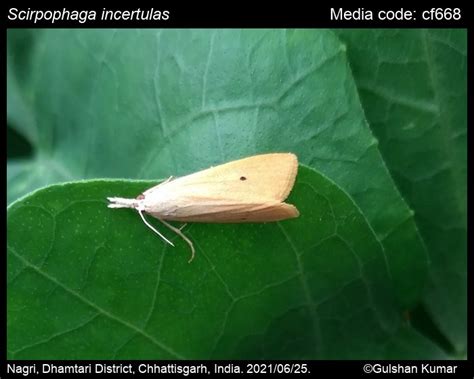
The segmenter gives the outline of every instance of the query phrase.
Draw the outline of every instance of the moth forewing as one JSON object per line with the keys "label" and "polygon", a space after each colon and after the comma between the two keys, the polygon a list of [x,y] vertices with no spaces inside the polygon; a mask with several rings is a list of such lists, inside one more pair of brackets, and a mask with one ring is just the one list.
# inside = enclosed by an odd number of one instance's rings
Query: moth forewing
{"label": "moth forewing", "polygon": [[163,196],[174,194],[174,198],[183,197],[188,197],[196,200],[225,199],[243,203],[259,203],[263,200],[271,200],[282,201],[286,199],[294,184],[298,166],[296,155],[289,153],[274,153],[249,157],[207,169],[163,183],[144,192],[143,195]]}
{"label": "moth forewing", "polygon": [[[225,204],[218,206],[214,204],[210,212],[208,206],[191,206],[184,211],[180,209],[174,210],[167,215],[166,219],[171,221],[192,222],[221,223],[241,223],[264,222],[270,222],[283,220],[300,216],[297,208],[290,204],[279,202],[272,203],[252,204]],[[150,215],[159,219],[163,218],[162,214],[150,212]]]}
{"label": "moth forewing", "polygon": [[[278,201],[265,199],[254,199],[250,202],[237,201],[230,198],[205,198],[186,195],[177,193],[164,199],[166,201],[144,201],[144,208],[145,212],[159,219],[164,219],[172,221],[217,223],[224,222],[265,222],[276,221],[291,218],[298,217],[299,213],[297,209],[293,205]],[[157,194],[153,193],[152,198]]]}

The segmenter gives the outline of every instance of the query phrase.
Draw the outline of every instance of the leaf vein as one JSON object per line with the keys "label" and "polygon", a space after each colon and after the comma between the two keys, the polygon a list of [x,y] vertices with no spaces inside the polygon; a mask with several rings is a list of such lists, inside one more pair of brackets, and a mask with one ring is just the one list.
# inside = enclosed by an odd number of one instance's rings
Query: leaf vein
{"label": "leaf vein", "polygon": [[40,268],[29,261],[20,254],[15,251],[15,249],[8,247],[13,254],[25,264],[42,276],[55,284],[85,304],[96,310],[101,314],[110,319],[117,322],[139,334],[167,353],[179,359],[185,359],[182,355],[176,352],[165,344],[159,341],[145,331],[129,322],[124,320],[99,306],[99,305],[91,301],[59,281]]}

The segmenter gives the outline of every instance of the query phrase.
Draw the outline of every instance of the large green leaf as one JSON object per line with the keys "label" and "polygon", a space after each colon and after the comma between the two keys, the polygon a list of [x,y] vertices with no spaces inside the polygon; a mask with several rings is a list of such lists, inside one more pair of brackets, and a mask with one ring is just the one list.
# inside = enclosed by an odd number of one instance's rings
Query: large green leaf
{"label": "large green leaf", "polygon": [[183,229],[197,247],[196,259],[188,265],[189,247],[168,233],[178,247],[170,248],[146,227],[133,209],[107,209],[106,197],[113,195],[133,197],[156,183],[140,181],[93,180],[46,187],[12,204],[8,210],[8,347],[10,358],[56,359],[103,358],[365,358],[442,356],[441,352],[410,333],[413,345],[409,352],[399,349],[397,339],[405,340],[407,331],[395,304],[382,247],[358,208],[341,189],[311,169],[301,166],[295,187],[288,201],[297,206],[301,213],[299,218],[276,223],[260,224],[194,224]]}
{"label": "large green leaf", "polygon": [[[467,165],[467,89],[466,30],[387,30],[361,31],[347,30],[337,32],[347,44],[351,65],[366,113],[371,126],[380,141],[380,148],[390,170],[403,194],[415,211],[415,219],[431,256],[430,285],[424,302],[428,312],[442,332],[449,340],[456,355],[466,355],[467,333]],[[404,49],[393,49],[397,45]]]}
{"label": "large green leaf", "polygon": [[[362,210],[383,245],[401,304],[408,306],[415,302],[423,285],[426,272],[426,255],[414,223],[412,214],[398,193],[379,154],[376,141],[367,127],[341,42],[329,31],[297,31],[179,30],[175,31],[135,30],[102,31],[92,30],[52,30],[39,33],[29,54],[24,53],[24,43],[11,43],[9,65],[15,74],[13,89],[19,86],[35,120],[26,126],[28,135],[35,136],[36,156],[25,170],[28,174],[17,178],[8,193],[11,200],[39,184],[75,179],[100,177],[153,178],[180,174],[245,155],[270,151],[294,151],[300,160],[328,175],[350,194]],[[48,175],[37,175],[45,163],[52,162]],[[9,41],[25,40],[15,35],[24,31],[13,31]]]}
{"label": "large green leaf", "polygon": [[[411,211],[399,193],[379,152],[377,140],[367,125],[343,45],[333,32],[321,30],[217,30],[46,30],[38,31],[10,30],[8,34],[8,119],[10,126],[27,139],[34,148],[33,158],[10,161],[8,165],[8,200],[12,201],[34,189],[51,183],[99,177],[111,178],[148,179],[179,175],[244,156],[268,151],[294,151],[301,161],[323,173],[354,201],[379,244],[388,269],[388,280],[395,291],[399,313],[419,302],[427,271],[427,255]],[[401,334],[417,347],[416,340],[425,347],[431,345],[409,327]],[[419,348],[420,356],[430,357],[431,349]],[[175,280],[182,281],[177,271]],[[340,356],[356,355],[352,352]]]}

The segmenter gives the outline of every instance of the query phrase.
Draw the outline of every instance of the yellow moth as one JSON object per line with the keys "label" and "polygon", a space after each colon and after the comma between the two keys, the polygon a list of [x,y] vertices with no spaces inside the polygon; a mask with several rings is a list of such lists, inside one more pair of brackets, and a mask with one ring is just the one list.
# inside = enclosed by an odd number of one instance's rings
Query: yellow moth
{"label": "yellow moth", "polygon": [[176,228],[165,221],[222,223],[267,222],[283,220],[300,216],[295,206],[284,202],[294,185],[298,167],[297,156],[291,153],[272,153],[253,156],[230,162],[185,176],[177,178],[170,177],[165,181],[147,190],[133,199],[114,197],[108,197],[109,202],[108,208],[132,208],[138,211],[144,223],[170,245],[175,246],[157,230],[145,219],[143,212],[156,218],[180,236],[189,244],[192,253],[189,262],[194,258],[195,251],[192,242],[181,232],[181,228]]}

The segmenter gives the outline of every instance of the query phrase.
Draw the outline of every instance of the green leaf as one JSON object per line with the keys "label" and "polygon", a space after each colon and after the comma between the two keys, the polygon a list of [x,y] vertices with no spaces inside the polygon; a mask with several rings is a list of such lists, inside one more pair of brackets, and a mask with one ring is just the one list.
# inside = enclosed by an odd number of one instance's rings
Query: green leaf
{"label": "green leaf", "polygon": [[[418,303],[426,282],[428,258],[411,211],[398,191],[365,118],[343,44],[332,31],[323,30],[84,30],[8,30],[8,123],[33,146],[34,154],[30,159],[8,161],[8,198],[10,202],[35,189],[52,183],[99,178],[153,179],[184,174],[241,157],[265,152],[290,151],[297,153],[299,160],[326,176],[353,200],[382,250],[388,270],[387,285],[393,288],[398,314]],[[440,356],[435,350],[427,350],[420,336],[410,327],[401,326],[411,345],[418,346],[413,340],[420,339],[420,348],[414,347],[423,357]],[[355,356],[364,350],[345,352],[344,356]]]}
{"label": "green leaf", "polygon": [[[23,126],[25,134],[37,135],[35,156],[24,172],[39,172],[34,167],[51,161],[51,170],[39,179],[51,183],[85,178],[112,177],[146,179],[179,175],[243,156],[272,151],[291,151],[298,154],[300,161],[322,172],[333,180],[353,197],[383,245],[400,304],[407,308],[417,301],[427,273],[427,258],[411,213],[392,181],[377,148],[377,143],[367,126],[347,62],[344,47],[331,31],[277,30],[115,30],[45,30],[37,36],[27,36],[34,41],[30,54],[24,53],[24,44],[11,43],[9,58],[11,72],[28,73],[27,79],[22,77],[15,80],[36,121]],[[13,199],[37,187],[38,182],[25,175],[23,185],[9,186],[9,199]],[[10,40],[25,40],[15,35],[24,31],[10,31]]]}
{"label": "green leaf", "polygon": [[[467,337],[467,188],[467,87],[466,30],[339,30],[338,35],[347,43],[350,62],[365,111],[371,127],[380,141],[380,148],[388,167],[404,196],[415,211],[415,220],[431,256],[430,284],[426,295],[423,300],[425,307],[438,328],[451,343],[454,355],[466,355]],[[436,339],[437,330],[430,332]]]}
{"label": "green leaf", "polygon": [[[296,205],[302,214],[299,218],[276,223],[258,224],[191,224],[183,230],[194,241],[197,255],[192,263],[188,265],[189,249],[184,242],[166,231],[162,231],[175,242],[177,248],[171,248],[147,228],[133,209],[107,209],[106,196],[134,197],[157,182],[113,180],[95,180],[56,185],[39,190],[12,204],[8,209],[8,349],[10,358],[25,359],[196,358],[380,358],[386,355],[406,356],[394,343],[404,328],[395,304],[382,247],[358,208],[343,191],[327,179],[309,168],[300,167],[297,182],[287,202]],[[414,356],[423,356],[429,349],[415,337]]]}

